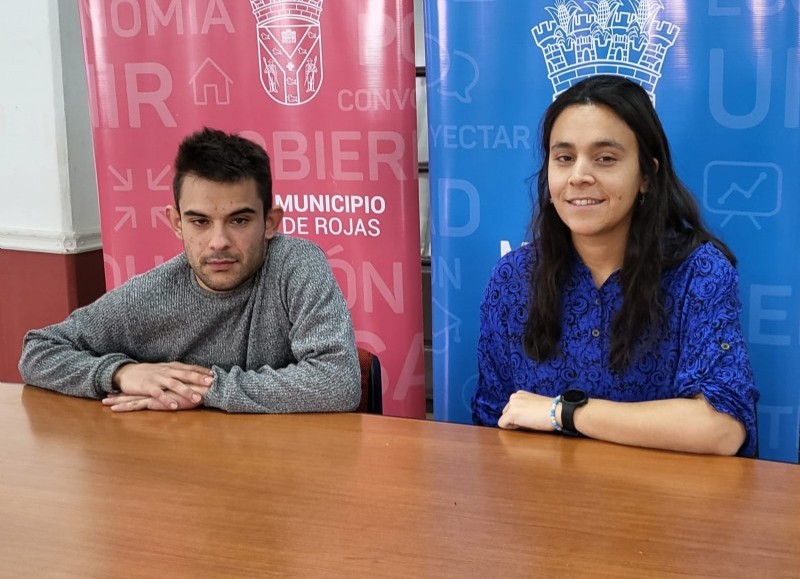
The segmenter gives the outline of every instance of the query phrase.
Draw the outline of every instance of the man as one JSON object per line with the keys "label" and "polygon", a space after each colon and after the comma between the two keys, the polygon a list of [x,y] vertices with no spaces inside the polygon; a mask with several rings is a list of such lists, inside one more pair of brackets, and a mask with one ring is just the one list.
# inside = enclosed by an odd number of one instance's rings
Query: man
{"label": "man", "polygon": [[322,250],[310,242],[278,234],[283,209],[272,206],[271,176],[268,156],[262,148],[248,140],[206,127],[182,141],[175,160],[174,205],[167,208],[167,216],[185,251],[169,261],[105,294],[91,305],[76,310],[64,322],[26,334],[19,370],[25,382],[71,395],[102,399],[114,411],[190,409],[202,405],[234,412],[263,412],[267,413],[349,411],[357,407],[360,398],[359,369],[351,317]]}

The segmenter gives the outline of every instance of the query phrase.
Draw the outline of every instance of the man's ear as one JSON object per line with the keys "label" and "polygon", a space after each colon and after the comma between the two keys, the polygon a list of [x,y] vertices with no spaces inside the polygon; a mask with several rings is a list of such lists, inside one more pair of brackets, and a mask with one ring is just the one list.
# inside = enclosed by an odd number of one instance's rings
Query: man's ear
{"label": "man's ear", "polygon": [[173,205],[166,206],[166,215],[173,231],[177,238],[183,240],[182,231],[182,224],[179,210]]}
{"label": "man's ear", "polygon": [[267,213],[265,220],[266,224],[265,233],[265,239],[272,239],[276,233],[277,233],[284,214],[284,212],[282,208],[278,206],[273,206]]}

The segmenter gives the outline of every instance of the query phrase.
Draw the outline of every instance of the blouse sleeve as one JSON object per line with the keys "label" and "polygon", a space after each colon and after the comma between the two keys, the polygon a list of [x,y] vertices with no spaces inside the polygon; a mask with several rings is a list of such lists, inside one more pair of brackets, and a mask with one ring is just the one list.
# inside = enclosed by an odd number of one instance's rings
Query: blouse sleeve
{"label": "blouse sleeve", "polygon": [[515,367],[519,373],[524,363],[520,355],[520,348],[513,345],[513,341],[522,341],[522,336],[509,330],[509,322],[513,321],[515,326],[523,325],[527,315],[527,264],[530,253],[525,248],[508,254],[499,261],[493,272],[483,296],[480,308],[480,326],[477,351],[478,369],[478,386],[472,401],[473,423],[481,425],[496,426],[510,395],[516,390],[514,378]]}
{"label": "blouse sleeve", "polygon": [[738,454],[744,456],[753,456],[757,449],[757,439],[755,407],[759,395],[754,383],[749,357],[739,319],[742,307],[738,297],[738,274],[730,262],[715,248],[699,253],[693,261],[693,270],[688,279],[682,317],[681,347],[675,385],[678,397],[692,397],[701,393],[716,410],[731,415],[746,428],[746,438]]}

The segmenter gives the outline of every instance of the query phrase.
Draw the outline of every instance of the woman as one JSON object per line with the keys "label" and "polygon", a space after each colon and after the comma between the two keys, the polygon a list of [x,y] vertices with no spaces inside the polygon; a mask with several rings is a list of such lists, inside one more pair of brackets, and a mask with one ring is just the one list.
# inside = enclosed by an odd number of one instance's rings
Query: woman
{"label": "woman", "polygon": [[758,398],[739,321],[738,278],[732,253],[703,224],[695,201],[675,173],[665,133],[645,90],[623,77],[602,75],[586,79],[559,95],[548,109],[541,125],[543,160],[538,176],[538,207],[532,222],[533,243],[506,254],[496,266],[483,298],[478,352],[479,382],[473,401],[473,420],[479,424],[578,434],[623,444],[701,453],[755,455],[756,449],[755,404]]}

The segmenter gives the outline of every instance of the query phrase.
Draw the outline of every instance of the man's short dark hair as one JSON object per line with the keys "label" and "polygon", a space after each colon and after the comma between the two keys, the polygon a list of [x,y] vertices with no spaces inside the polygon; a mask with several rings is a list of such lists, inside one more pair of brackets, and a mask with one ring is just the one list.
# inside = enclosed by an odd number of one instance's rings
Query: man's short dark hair
{"label": "man's short dark hair", "polygon": [[175,174],[173,180],[173,190],[175,205],[179,208],[180,192],[184,178],[189,174],[218,183],[235,183],[252,178],[256,182],[258,194],[263,203],[265,216],[272,206],[272,183],[269,157],[263,148],[254,142],[234,134],[229,134],[219,130],[205,127],[185,138],[179,146],[174,163]]}

